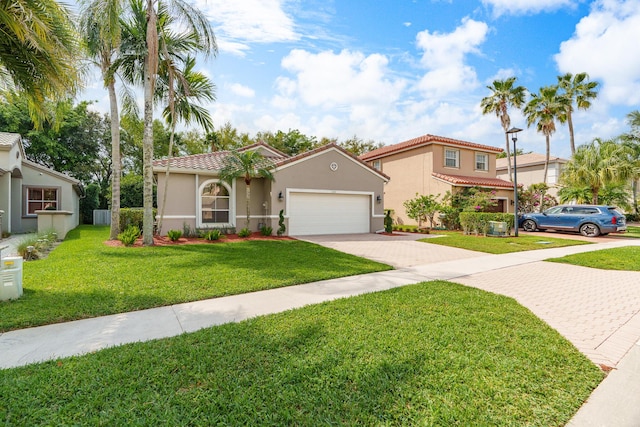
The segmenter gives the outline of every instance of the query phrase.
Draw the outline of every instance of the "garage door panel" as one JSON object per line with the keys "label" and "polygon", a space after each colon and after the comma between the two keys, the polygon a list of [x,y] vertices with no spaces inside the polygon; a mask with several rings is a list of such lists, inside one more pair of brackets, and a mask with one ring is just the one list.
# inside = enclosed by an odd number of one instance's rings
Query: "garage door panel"
{"label": "garage door panel", "polygon": [[370,196],[365,195],[315,193],[291,193],[289,208],[289,234],[294,235],[365,233],[370,231],[369,223],[370,219]]}

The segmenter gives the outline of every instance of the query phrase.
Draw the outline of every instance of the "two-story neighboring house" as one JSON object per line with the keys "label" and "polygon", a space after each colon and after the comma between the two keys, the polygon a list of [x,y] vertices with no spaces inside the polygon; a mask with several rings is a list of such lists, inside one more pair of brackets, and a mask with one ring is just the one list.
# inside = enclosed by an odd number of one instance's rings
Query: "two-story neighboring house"
{"label": "two-story neighboring house", "polygon": [[377,170],[392,178],[385,186],[384,197],[384,208],[393,210],[396,221],[402,224],[414,224],[415,222],[407,217],[403,203],[416,197],[416,193],[423,195],[437,195],[444,196],[447,191],[454,193],[469,187],[478,187],[495,191],[495,199],[498,204],[494,210],[498,212],[513,212],[513,183],[496,177],[496,154],[503,150],[500,148],[428,134],[398,144],[386,146],[362,155],[361,159]]}
{"label": "two-story neighboring house", "polygon": [[[537,153],[529,153],[516,156],[517,174],[517,179],[518,185],[526,189],[529,185],[542,183],[544,176],[544,167],[546,155]],[[569,161],[559,157],[550,157],[547,175],[547,185],[550,187],[548,193],[557,198],[558,182],[563,166]],[[498,178],[509,180],[507,164],[507,158],[496,159],[496,173]],[[513,158],[511,164],[513,165]]]}

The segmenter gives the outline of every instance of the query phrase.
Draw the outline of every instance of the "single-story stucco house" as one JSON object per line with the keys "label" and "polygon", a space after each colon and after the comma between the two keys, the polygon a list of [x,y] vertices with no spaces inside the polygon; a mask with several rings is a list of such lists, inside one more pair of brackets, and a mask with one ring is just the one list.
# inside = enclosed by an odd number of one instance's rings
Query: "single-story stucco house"
{"label": "single-story stucco house", "polygon": [[385,190],[385,209],[393,210],[396,222],[403,224],[415,224],[416,222],[408,217],[403,202],[415,198],[416,194],[425,195],[444,196],[446,192],[455,193],[469,187],[477,187],[496,192],[494,198],[498,205],[493,209],[498,212],[513,212],[513,183],[496,177],[496,154],[502,152],[501,148],[434,135],[428,134],[397,144],[385,146],[362,155],[361,159],[373,168],[390,177],[390,181]]}
{"label": "single-story stucco house", "polygon": [[1,228],[2,232],[21,233],[36,231],[44,231],[50,228],[55,228],[60,238],[64,238],[65,233],[79,224],[79,200],[84,194],[83,188],[78,180],[64,174],[30,161],[26,159],[20,134],[0,132],[0,200]]}
{"label": "single-story stucco house", "polygon": [[[263,143],[258,143],[239,150],[256,150],[274,163],[274,181],[255,177],[251,183],[250,229],[257,232],[262,225],[272,227],[274,232],[278,229],[279,214],[282,209],[287,235],[307,235],[361,233],[377,232],[383,229],[384,212],[383,208],[384,186],[389,180],[388,176],[372,168],[336,144],[331,144],[291,157]],[[170,229],[182,230],[186,224],[190,229],[227,228],[232,227],[238,230],[245,227],[246,215],[246,185],[241,178],[230,184],[220,180],[219,173],[230,151],[219,151],[210,153],[156,160],[153,168],[158,184],[158,212],[162,211],[162,205],[166,166],[170,168],[166,206],[160,234],[165,236]]]}

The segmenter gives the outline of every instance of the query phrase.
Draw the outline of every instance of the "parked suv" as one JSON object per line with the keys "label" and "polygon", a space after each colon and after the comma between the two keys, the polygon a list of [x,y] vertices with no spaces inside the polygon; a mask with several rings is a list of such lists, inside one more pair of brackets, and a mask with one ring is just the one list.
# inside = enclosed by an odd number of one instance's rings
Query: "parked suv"
{"label": "parked suv", "polygon": [[626,224],[624,215],[611,206],[597,205],[559,205],[548,209],[541,213],[528,213],[523,215],[519,222],[524,230],[530,232],[538,230],[543,231],[547,229],[580,232],[583,236],[590,237],[594,237],[614,232],[622,232],[626,231]]}

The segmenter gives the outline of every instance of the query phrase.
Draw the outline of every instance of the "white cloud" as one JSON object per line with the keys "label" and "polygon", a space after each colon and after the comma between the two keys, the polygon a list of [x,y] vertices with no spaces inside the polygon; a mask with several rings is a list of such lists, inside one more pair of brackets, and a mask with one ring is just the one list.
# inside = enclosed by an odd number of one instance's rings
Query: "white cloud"
{"label": "white cloud", "polygon": [[562,43],[555,59],[561,72],[588,72],[591,78],[601,80],[603,84],[599,99],[618,105],[637,105],[640,101],[640,56],[636,54],[640,37],[640,0],[601,0],[594,3],[590,13],[577,24],[575,32],[571,39]]}
{"label": "white cloud", "polygon": [[294,78],[280,77],[277,82],[277,88],[281,96],[297,96],[308,106],[328,109],[335,108],[345,105],[390,105],[398,99],[405,84],[401,79],[393,80],[387,67],[388,61],[384,55],[374,54],[367,56],[361,53],[344,50],[337,54],[331,51],[326,51],[315,54],[304,50],[294,49],[282,61],[282,67],[294,75]]}
{"label": "white cloud", "polygon": [[220,51],[241,55],[249,49],[248,44],[253,43],[267,43],[293,41],[300,38],[295,29],[294,21],[284,10],[284,0],[244,0],[240,1],[218,0],[197,0],[196,4],[199,9],[205,12],[213,24],[218,42],[218,46]]}
{"label": "white cloud", "polygon": [[460,26],[450,33],[430,32],[426,30],[418,33],[416,38],[417,46],[424,51],[420,62],[428,71],[420,80],[418,87],[426,95],[441,98],[448,94],[472,89],[478,86],[476,71],[465,63],[466,56],[471,53],[480,53],[479,47],[486,39],[489,28],[486,23],[464,18]]}
{"label": "white cloud", "polygon": [[500,16],[504,14],[522,15],[553,11],[564,7],[575,8],[580,1],[572,0],[482,0],[483,5],[487,6],[492,8],[494,16]]}
{"label": "white cloud", "polygon": [[247,86],[236,83],[229,85],[229,87],[230,91],[236,95],[247,98],[251,98],[255,96],[255,91],[251,88]]}

